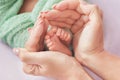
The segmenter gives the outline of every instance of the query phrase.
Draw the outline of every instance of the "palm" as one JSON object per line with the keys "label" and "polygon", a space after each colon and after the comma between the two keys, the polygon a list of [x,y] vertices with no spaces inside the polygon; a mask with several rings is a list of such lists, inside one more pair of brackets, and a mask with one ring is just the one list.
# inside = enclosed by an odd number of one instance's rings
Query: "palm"
{"label": "palm", "polygon": [[85,56],[87,52],[87,54],[99,53],[102,49],[103,51],[103,36],[102,25],[102,21],[101,16],[98,16],[96,19],[96,14],[95,16],[96,11],[97,10],[93,11],[94,12],[90,14],[89,21],[83,26],[84,28],[83,30],[78,32],[78,33],[75,34],[73,42],[74,48],[75,54],[76,52],[76,57],[79,58],[81,57],[79,56]]}
{"label": "palm", "polygon": [[[55,78],[57,79],[62,77],[65,76],[71,75],[72,72],[72,75],[75,70],[80,71],[81,71],[81,67],[82,68],[80,64],[72,57],[71,57],[59,52],[50,51],[42,52],[29,52],[25,49],[21,49],[21,53],[18,55],[20,58],[24,63],[24,64],[23,68],[25,73],[44,76]],[[62,80],[64,79],[59,79]]]}

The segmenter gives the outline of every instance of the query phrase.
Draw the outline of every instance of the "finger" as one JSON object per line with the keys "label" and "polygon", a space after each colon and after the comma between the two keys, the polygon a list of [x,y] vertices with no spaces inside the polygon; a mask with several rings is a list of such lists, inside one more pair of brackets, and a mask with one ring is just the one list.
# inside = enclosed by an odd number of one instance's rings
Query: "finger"
{"label": "finger", "polygon": [[18,49],[13,49],[13,51],[21,60],[23,62],[30,65],[42,65],[40,66],[49,65],[47,66],[51,65],[52,61],[54,64],[54,60],[55,62],[57,58],[58,59],[59,56],[68,57],[68,56],[62,53],[53,51],[49,51],[37,52],[30,52],[28,51],[24,48],[16,48]]}
{"label": "finger", "polygon": [[45,17],[49,20],[54,20],[58,18],[67,18],[75,20],[79,18],[80,16],[80,14],[73,10],[67,10],[60,12],[62,11],[55,10],[51,10],[53,11],[49,11],[49,12],[45,14]]}
{"label": "finger", "polygon": [[[83,14],[88,15],[96,10],[98,10],[100,14],[100,11],[100,10],[98,6],[94,4],[90,4],[82,0],[80,0],[80,9],[81,9]],[[87,4],[84,4],[85,3]]]}
{"label": "finger", "polygon": [[54,6],[54,9],[61,10],[62,11],[68,9],[76,9],[79,3],[79,0],[65,0],[61,2]]}
{"label": "finger", "polygon": [[[98,6],[93,4],[93,5],[87,3],[86,5],[84,4],[82,4],[80,5],[81,9],[84,14],[89,16],[89,21],[91,25],[98,25],[98,23],[100,23],[101,25],[102,19],[102,13]],[[101,22],[99,22],[99,21],[100,21]]]}
{"label": "finger", "polygon": [[61,12],[57,10],[52,10],[48,12],[49,13],[44,14],[45,18],[49,19],[47,20],[51,20],[55,19],[61,15]]}
{"label": "finger", "polygon": [[25,45],[25,48],[30,51],[38,51],[44,49],[39,47],[41,45],[43,45],[38,43],[41,41],[42,44],[43,41],[45,33],[46,35],[47,27],[48,25],[47,20],[42,20],[44,19],[39,18],[35,24],[36,25],[32,28],[31,33]]}
{"label": "finger", "polygon": [[[88,23],[83,27],[85,27],[82,33],[81,40],[80,44],[84,47],[87,47],[85,46],[92,48],[93,48],[93,44],[94,46],[98,46],[98,42],[99,43],[103,45],[103,28],[102,30],[103,24],[102,20],[98,7],[95,6],[95,5],[91,5],[93,6],[89,9],[92,9],[88,11],[90,11],[89,15],[89,19]],[[89,40],[84,40],[87,38]]]}
{"label": "finger", "polygon": [[16,55],[21,59],[21,61],[27,64],[34,65],[32,64],[37,65],[42,65],[47,64],[47,62],[46,64],[47,60],[49,60],[49,56],[51,55],[47,55],[52,52],[44,52],[46,51],[42,52],[28,52],[26,49],[22,48],[18,48],[13,50]]}
{"label": "finger", "polygon": [[[36,51],[38,49],[36,49],[38,45],[40,39],[40,35],[38,35],[42,32],[38,31],[42,28],[38,25],[40,24],[42,24],[40,23],[44,21],[40,19],[39,18],[36,22],[34,27],[32,28],[31,33],[25,45],[26,48],[31,51]],[[41,21],[38,21],[39,20]]]}
{"label": "finger", "polygon": [[79,31],[84,28],[84,24],[88,22],[88,16],[82,15],[80,19],[76,21],[74,25],[72,26],[71,30],[73,34],[77,33]]}
{"label": "finger", "polygon": [[92,25],[96,25],[94,24],[98,25],[100,23],[101,25],[102,19],[101,14],[98,8],[99,7],[93,6],[94,7],[90,9],[94,9],[90,12],[89,17],[89,21]]}
{"label": "finger", "polygon": [[42,76],[43,68],[41,65],[32,65],[23,63],[23,71],[27,74],[37,76]]}
{"label": "finger", "polygon": [[[40,64],[38,62],[40,61],[36,61],[39,59],[37,59],[38,57],[37,58],[38,52],[28,52],[26,49],[22,48],[16,48],[12,50],[14,51],[13,52],[21,59],[21,61],[27,64]],[[34,60],[34,58],[35,58],[35,59]]]}
{"label": "finger", "polygon": [[63,22],[53,21],[49,21],[50,25],[62,27],[69,28],[70,30],[71,26],[71,25]]}
{"label": "finger", "polygon": [[75,20],[68,18],[56,18],[58,19],[54,19],[59,22],[64,22],[68,24],[72,24],[76,21]]}
{"label": "finger", "polygon": [[80,14],[73,10],[66,10],[64,11],[61,12],[62,15],[60,16],[64,18],[65,17],[66,18],[70,18],[74,20],[79,19],[80,15]]}

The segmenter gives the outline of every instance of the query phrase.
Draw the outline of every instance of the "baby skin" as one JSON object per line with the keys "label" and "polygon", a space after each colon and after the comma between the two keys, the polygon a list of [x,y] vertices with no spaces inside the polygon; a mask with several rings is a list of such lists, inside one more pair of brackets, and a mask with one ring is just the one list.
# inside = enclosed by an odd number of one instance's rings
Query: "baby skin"
{"label": "baby skin", "polygon": [[50,51],[58,51],[66,54],[70,56],[72,55],[72,53],[69,48],[69,47],[71,43],[72,37],[70,33],[71,32],[69,32],[64,29],[56,27],[52,27],[50,31],[48,31],[45,37],[45,42],[47,46]]}
{"label": "baby skin", "polygon": [[[46,24],[47,22],[48,21],[44,20],[44,18],[38,17],[38,21],[37,19],[36,23],[33,28],[29,28],[28,31],[31,33],[29,34],[33,34],[35,35],[31,35],[30,39],[27,41],[29,45],[30,44],[34,44],[34,45],[30,45],[28,46],[33,46],[32,49],[36,49],[31,51],[40,51],[45,50],[43,49],[45,45],[46,45],[49,50],[52,51],[58,51],[66,54],[71,56],[72,54],[72,53],[69,49],[70,43],[71,45],[72,36],[69,30],[61,28],[55,27],[51,27],[51,28],[47,33],[48,24]],[[44,46],[44,42],[45,40],[45,44]],[[35,44],[37,46],[34,46]],[[32,36],[32,40],[31,38]],[[31,47],[30,48],[31,50]]]}

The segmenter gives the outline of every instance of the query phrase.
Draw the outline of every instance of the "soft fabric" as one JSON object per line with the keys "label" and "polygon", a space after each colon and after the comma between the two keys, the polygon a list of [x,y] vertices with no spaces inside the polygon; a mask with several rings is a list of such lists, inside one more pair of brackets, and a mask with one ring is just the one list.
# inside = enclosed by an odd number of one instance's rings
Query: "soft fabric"
{"label": "soft fabric", "polygon": [[62,0],[38,0],[38,2],[32,12],[28,13],[26,13],[18,14],[19,11],[22,5],[24,0],[0,0],[0,38],[6,43],[10,46],[13,47],[24,47],[24,45],[29,36],[27,28],[32,27],[33,27],[34,24],[40,11],[43,11],[51,9],[52,5],[61,1]]}

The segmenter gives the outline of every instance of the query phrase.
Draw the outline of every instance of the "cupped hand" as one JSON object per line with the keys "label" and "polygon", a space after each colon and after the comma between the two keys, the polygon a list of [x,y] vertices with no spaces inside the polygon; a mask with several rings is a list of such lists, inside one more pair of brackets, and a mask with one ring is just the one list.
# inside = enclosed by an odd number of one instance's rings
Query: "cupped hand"
{"label": "cupped hand", "polygon": [[79,5],[80,5],[79,0],[65,0],[53,6],[53,10],[45,12],[43,12],[42,16],[46,18],[49,22],[50,24],[55,26],[68,28],[72,30],[70,31],[74,34],[83,28],[81,27],[79,27],[85,23],[83,22],[87,22],[88,21],[88,17],[86,16],[82,16],[82,14],[83,14]]}
{"label": "cupped hand", "polygon": [[[24,64],[23,69],[25,73],[38,76],[42,76],[54,78],[58,80],[74,80],[75,78],[75,77],[79,79],[76,80],[80,79],[80,76],[82,79],[83,74],[86,75],[85,71],[83,69],[79,63],[72,57],[71,57],[59,52],[50,51],[38,52],[30,52],[25,49],[21,48],[17,48],[19,49],[14,49],[14,51]],[[74,76],[74,79],[73,77]]]}
{"label": "cupped hand", "polygon": [[[73,79],[79,80],[79,79],[86,80],[86,78],[90,80],[91,80],[91,76],[90,78],[76,59],[70,56],[63,54],[65,53],[50,51],[46,51],[36,52],[41,49],[39,46],[40,45],[42,45],[38,43],[42,40],[40,39],[44,40],[44,36],[46,31],[46,29],[45,32],[39,32],[45,29],[44,28],[44,26],[46,27],[47,27],[46,20],[42,19],[39,19],[39,17],[35,25],[30,32],[30,37],[26,43],[25,48],[22,48],[14,49],[14,51],[21,60],[23,63],[23,69],[25,73],[38,76],[42,76],[54,78],[58,80],[75,80]],[[40,22],[45,22],[43,26],[41,26]],[[85,79],[84,79],[83,75],[86,76]]]}
{"label": "cupped hand", "polygon": [[82,16],[77,12],[73,10],[67,10],[63,11],[55,10],[55,9],[47,12],[43,12],[41,15],[41,16],[46,18],[49,22],[50,25],[55,26],[61,27],[65,27],[70,29],[75,22],[77,20]]}
{"label": "cupped hand", "polygon": [[83,14],[87,16],[88,14],[88,20],[89,18],[88,22],[86,22],[82,25],[83,29],[84,30],[80,31],[74,35],[73,46],[74,44],[75,57],[80,61],[81,59],[85,59],[90,56],[95,54],[102,53],[100,52],[104,51],[103,44],[103,25],[101,11],[96,5],[87,4],[89,3],[83,4],[81,3],[80,7],[83,13]]}
{"label": "cupped hand", "polygon": [[[102,13],[100,9],[95,5],[89,4],[87,2],[80,0],[65,0],[57,4],[53,7],[54,9],[59,11],[62,12],[66,11],[67,10],[71,10],[76,11],[82,16],[80,17],[79,17],[77,21],[74,22],[71,26],[71,30],[74,34],[73,46],[74,48],[75,56],[81,63],[81,59],[87,57],[88,55],[102,52],[104,50],[103,45],[103,29],[102,31],[103,26],[102,17]],[[50,12],[47,14],[50,15],[54,14],[54,12]],[[55,20],[57,19],[53,17],[55,16],[51,16],[52,19]],[[60,20],[62,15],[60,17],[58,16]],[[48,14],[50,13],[52,13],[52,14]],[[64,23],[66,22],[64,21],[63,21]],[[58,23],[59,22],[55,23],[58,24]]]}

